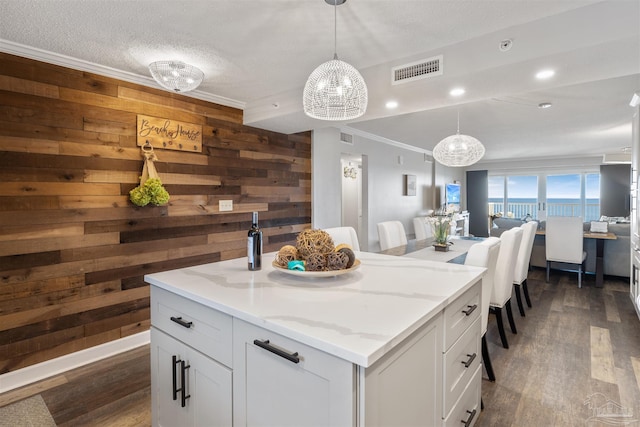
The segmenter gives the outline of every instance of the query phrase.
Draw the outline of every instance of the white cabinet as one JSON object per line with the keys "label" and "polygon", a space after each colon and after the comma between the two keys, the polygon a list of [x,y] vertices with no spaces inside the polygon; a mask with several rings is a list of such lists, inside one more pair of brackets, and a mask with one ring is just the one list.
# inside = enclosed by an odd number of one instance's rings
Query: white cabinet
{"label": "white cabinet", "polygon": [[465,236],[469,236],[469,211],[463,211],[458,213],[454,214],[453,218],[451,225],[451,235]]}
{"label": "white cabinet", "polygon": [[480,392],[480,297],[481,285],[479,281],[393,347],[369,367],[364,367],[263,327],[257,326],[153,285],[151,293],[152,328],[151,332],[152,414],[154,426],[327,426],[352,426],[367,427],[409,425],[473,425],[479,412]]}
{"label": "white cabinet", "polygon": [[459,297],[447,306],[444,311],[444,337],[442,350],[443,364],[443,389],[442,416],[445,426],[462,424],[466,427],[474,425],[480,412],[481,350],[480,346],[481,324],[480,314],[481,296],[481,286],[475,286]]}
{"label": "white cabinet", "polygon": [[278,426],[282,427],[327,426],[352,426],[355,418],[354,393],[354,364],[256,326],[234,318],[234,361],[233,365],[234,381],[234,424],[238,426]]}
{"label": "white cabinet", "polygon": [[398,348],[384,356],[371,367],[365,370],[365,391],[366,407],[364,421],[366,426],[433,426],[441,424],[442,376],[442,354],[441,350],[442,334],[442,316],[438,315],[406,340]]}
{"label": "white cabinet", "polygon": [[632,172],[631,195],[631,259],[632,264],[631,268],[630,287],[630,296],[639,318],[640,318],[640,279],[639,277],[640,271],[640,203],[640,108],[636,105],[632,120]]}
{"label": "white cabinet", "polygon": [[155,328],[151,328],[152,403],[153,425],[165,427],[174,426],[178,427],[197,426],[232,426],[232,379],[231,370]]}
{"label": "white cabinet", "polygon": [[[153,425],[165,427],[177,426],[181,427],[194,426],[232,426],[232,376],[231,369],[225,365],[231,363],[231,318],[194,302],[158,288],[151,286],[151,363],[152,417]],[[213,355],[221,360],[214,360]]]}

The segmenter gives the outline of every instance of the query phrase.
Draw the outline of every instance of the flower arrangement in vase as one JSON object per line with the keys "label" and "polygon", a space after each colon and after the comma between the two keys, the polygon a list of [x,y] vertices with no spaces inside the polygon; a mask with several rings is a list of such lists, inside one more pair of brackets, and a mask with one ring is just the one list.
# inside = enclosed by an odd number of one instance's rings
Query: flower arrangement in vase
{"label": "flower arrangement in vase", "polygon": [[435,214],[429,218],[432,227],[434,240],[434,248],[438,251],[448,251],[451,243],[449,240],[451,222],[453,218],[454,211],[450,210],[446,210]]}

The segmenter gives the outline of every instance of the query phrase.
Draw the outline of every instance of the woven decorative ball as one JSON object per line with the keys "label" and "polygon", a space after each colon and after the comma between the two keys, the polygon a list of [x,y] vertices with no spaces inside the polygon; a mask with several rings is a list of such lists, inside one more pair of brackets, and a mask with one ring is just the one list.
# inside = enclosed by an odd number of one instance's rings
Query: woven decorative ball
{"label": "woven decorative ball", "polygon": [[348,260],[346,267],[347,268],[351,268],[355,262],[356,258],[355,254],[351,248],[349,247],[342,247],[340,248],[336,248],[336,252],[339,253],[343,254],[347,256]]}
{"label": "woven decorative ball", "polygon": [[305,230],[299,233],[296,240],[296,247],[301,258],[308,261],[309,255],[318,253],[324,256],[333,252],[335,247],[333,240],[329,234],[323,230],[313,229]]}
{"label": "woven decorative ball", "polygon": [[280,249],[276,255],[275,259],[275,263],[280,267],[287,268],[289,261],[293,261],[298,259],[298,252],[295,246],[289,245],[285,245]]}
{"label": "woven decorative ball", "polygon": [[334,252],[327,255],[326,260],[327,258],[327,266],[328,270],[341,270],[347,268],[348,263],[350,258],[345,254],[341,252]]}
{"label": "woven decorative ball", "polygon": [[325,271],[327,266],[327,262],[326,258],[323,254],[319,253],[311,253],[306,260],[306,271]]}

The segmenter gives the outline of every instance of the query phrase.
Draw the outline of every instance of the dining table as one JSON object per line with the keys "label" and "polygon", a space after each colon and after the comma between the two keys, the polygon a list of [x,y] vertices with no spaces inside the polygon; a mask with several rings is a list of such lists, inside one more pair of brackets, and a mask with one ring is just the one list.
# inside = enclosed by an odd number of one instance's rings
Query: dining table
{"label": "dining table", "polygon": [[421,240],[410,240],[407,244],[391,248],[380,252],[382,254],[411,257],[411,258],[434,261],[464,264],[467,252],[472,245],[480,242],[485,239],[481,237],[463,236],[452,236],[449,241],[449,246],[447,251],[440,251],[436,250],[434,245],[435,241],[433,238],[429,238]]}

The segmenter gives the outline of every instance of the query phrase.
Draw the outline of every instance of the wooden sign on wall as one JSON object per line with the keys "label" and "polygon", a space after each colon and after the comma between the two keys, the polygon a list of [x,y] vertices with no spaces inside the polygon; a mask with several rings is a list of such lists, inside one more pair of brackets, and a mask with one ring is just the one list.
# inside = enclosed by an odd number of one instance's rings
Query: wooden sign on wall
{"label": "wooden sign on wall", "polygon": [[154,148],[196,152],[202,152],[202,126],[200,125],[172,120],[164,118],[159,118],[142,115],[137,115],[137,145],[142,146],[147,143],[151,144]]}

